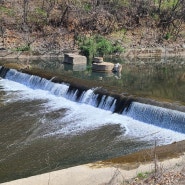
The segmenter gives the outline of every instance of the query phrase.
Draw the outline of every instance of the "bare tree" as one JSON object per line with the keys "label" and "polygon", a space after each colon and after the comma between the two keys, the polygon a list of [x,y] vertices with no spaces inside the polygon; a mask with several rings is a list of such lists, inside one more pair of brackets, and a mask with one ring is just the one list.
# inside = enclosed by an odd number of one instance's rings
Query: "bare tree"
{"label": "bare tree", "polygon": [[181,29],[182,24],[184,20],[185,8],[185,0],[174,0],[171,4],[171,6],[167,7],[163,4],[166,2],[161,0],[159,2],[159,6],[158,10],[159,14],[159,20],[158,27],[160,27],[161,31],[163,34],[164,37],[165,35],[167,40],[170,36],[173,36],[174,39],[176,39]]}
{"label": "bare tree", "polygon": [[27,24],[28,10],[28,6],[29,0],[23,0],[23,24],[27,25],[25,24]]}
{"label": "bare tree", "polygon": [[2,38],[2,39],[3,47],[5,43],[4,38],[5,32],[4,19],[0,19],[0,34]]}

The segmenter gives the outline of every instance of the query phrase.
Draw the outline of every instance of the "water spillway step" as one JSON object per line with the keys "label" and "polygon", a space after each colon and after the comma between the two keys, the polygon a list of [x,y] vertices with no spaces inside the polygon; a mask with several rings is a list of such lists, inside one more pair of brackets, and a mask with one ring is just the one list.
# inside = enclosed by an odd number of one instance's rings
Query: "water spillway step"
{"label": "water spillway step", "polygon": [[75,101],[79,103],[84,103],[96,107],[110,111],[113,113],[118,113],[146,123],[155,125],[164,128],[170,129],[178,132],[185,133],[185,113],[178,111],[160,107],[136,102],[136,100],[128,97],[116,96],[111,96],[107,94],[99,93],[94,89],[85,89],[80,86],[74,86],[69,84],[63,83],[54,83],[51,78],[51,81],[41,77],[20,72],[14,69],[8,69],[4,67],[0,67],[0,77],[20,83],[25,85],[33,89],[41,89],[49,92],[57,96],[61,96],[70,100]]}
{"label": "water spillway step", "polygon": [[165,128],[179,132],[184,133],[185,133],[185,113],[183,112],[178,111],[160,107],[155,106],[141,103],[137,102],[133,102],[128,112],[124,113],[123,111],[123,113],[132,118],[146,123],[155,125],[160,127]]}

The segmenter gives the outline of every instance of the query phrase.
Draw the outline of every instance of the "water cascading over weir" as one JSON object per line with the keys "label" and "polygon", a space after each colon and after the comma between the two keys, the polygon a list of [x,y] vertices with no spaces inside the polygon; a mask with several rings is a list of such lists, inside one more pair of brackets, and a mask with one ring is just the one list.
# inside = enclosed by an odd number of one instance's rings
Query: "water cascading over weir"
{"label": "water cascading over weir", "polygon": [[65,83],[63,82],[57,83],[58,81],[54,78],[48,79],[38,76],[19,71],[14,69],[9,69],[5,67],[0,67],[0,77],[6,79],[14,81],[25,85],[33,89],[39,89],[43,90],[48,91],[56,96],[61,96],[70,100],[80,103],[88,104],[98,108],[103,109],[110,111],[114,113],[122,114],[124,116],[128,116],[136,120],[141,121],[148,124],[152,124],[156,126],[168,129],[182,133],[185,133],[185,107],[175,108],[176,110],[169,108],[164,108],[163,106],[151,105],[148,101],[147,104],[144,100],[137,98],[129,97],[125,97],[121,95],[114,94],[110,94],[104,91],[99,88],[90,89],[83,86]]}

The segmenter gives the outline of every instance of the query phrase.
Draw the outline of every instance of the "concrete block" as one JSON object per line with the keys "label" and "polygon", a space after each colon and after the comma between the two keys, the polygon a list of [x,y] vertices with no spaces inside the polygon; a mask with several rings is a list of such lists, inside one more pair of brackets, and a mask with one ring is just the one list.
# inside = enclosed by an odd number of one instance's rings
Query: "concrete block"
{"label": "concrete block", "polygon": [[102,63],[103,61],[103,57],[94,57],[92,62],[95,63]]}
{"label": "concrete block", "polygon": [[84,56],[76,54],[71,53],[68,53],[64,54],[64,63],[75,64],[86,64],[87,62],[87,58]]}
{"label": "concrete block", "polygon": [[100,63],[93,63],[92,66],[92,70],[97,71],[103,71],[101,72],[108,71],[112,71],[114,67],[114,64],[109,62],[104,62]]}

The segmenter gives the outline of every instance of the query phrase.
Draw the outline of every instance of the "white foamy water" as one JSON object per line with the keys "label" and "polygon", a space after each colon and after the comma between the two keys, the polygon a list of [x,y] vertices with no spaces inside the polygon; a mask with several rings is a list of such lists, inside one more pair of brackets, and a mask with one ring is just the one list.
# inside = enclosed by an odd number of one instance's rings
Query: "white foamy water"
{"label": "white foamy water", "polygon": [[[57,111],[61,109],[67,109],[66,115],[56,120],[58,121],[53,124],[53,127],[67,123],[62,128],[60,127],[56,130],[51,129],[50,131],[48,127],[47,133],[41,137],[49,137],[55,135],[67,135],[78,134],[100,127],[104,125],[113,124],[118,124],[122,127],[125,132],[123,132],[123,136],[131,139],[135,139],[139,140],[152,142],[157,139],[159,145],[171,143],[176,141],[185,140],[185,134],[178,133],[171,130],[165,129],[152,125],[144,123],[140,121],[135,120],[127,116],[114,113],[114,114],[110,111],[100,109],[83,103],[88,97],[80,103],[74,102],[62,97],[56,96],[47,91],[35,89],[32,89],[21,84],[11,81],[5,79],[1,79],[0,84],[7,93],[6,97],[13,93],[13,97],[9,99],[7,103],[12,101],[16,101],[37,100],[47,100],[40,111],[44,114],[44,112]],[[47,124],[47,121],[44,120],[43,123]]]}

